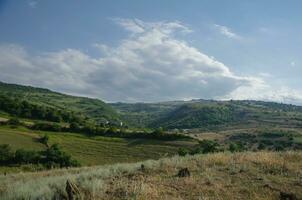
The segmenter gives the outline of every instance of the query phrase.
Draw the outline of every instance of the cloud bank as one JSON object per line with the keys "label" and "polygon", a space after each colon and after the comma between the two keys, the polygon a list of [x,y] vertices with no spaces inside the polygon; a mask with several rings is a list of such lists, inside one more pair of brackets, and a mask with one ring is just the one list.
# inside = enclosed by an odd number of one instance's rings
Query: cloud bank
{"label": "cloud bank", "polygon": [[[112,47],[101,44],[94,44],[103,54],[98,57],[92,57],[82,51],[74,49],[67,49],[55,52],[41,53],[37,55],[29,53],[26,49],[18,45],[0,45],[0,81],[31,85],[48,88],[66,93],[100,98],[107,101],[121,101],[134,102],[141,101],[148,102],[199,98],[214,99],[247,99],[263,98],[257,91],[267,90],[271,88],[259,77],[247,77],[235,75],[226,65],[203,53],[199,50],[191,46],[183,40],[177,38],[179,34],[187,34],[193,31],[180,22],[158,22],[150,23],[135,19],[113,19],[114,22],[129,32],[129,36],[120,42],[117,47]],[[302,101],[302,97],[299,93],[291,92],[293,99],[298,98]],[[250,89],[256,91],[253,93],[246,92]],[[273,95],[268,98],[275,98]]]}

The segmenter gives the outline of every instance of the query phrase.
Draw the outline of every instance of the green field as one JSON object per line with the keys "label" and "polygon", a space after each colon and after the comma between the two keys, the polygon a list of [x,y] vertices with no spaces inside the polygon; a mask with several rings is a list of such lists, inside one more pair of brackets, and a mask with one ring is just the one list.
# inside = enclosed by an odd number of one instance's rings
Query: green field
{"label": "green field", "polygon": [[3,126],[0,129],[0,144],[10,144],[14,150],[19,148],[41,150],[45,147],[36,140],[41,136],[46,134],[50,137],[49,144],[59,144],[63,150],[79,161],[83,165],[100,165],[124,162],[134,162],[149,159],[157,159],[161,157],[176,154],[179,147],[185,146],[189,147],[197,143],[193,141],[164,141],[141,139],[127,139],[96,136],[97,137],[88,137],[80,134],[70,133],[59,133],[38,131],[34,131],[23,128],[14,128]]}

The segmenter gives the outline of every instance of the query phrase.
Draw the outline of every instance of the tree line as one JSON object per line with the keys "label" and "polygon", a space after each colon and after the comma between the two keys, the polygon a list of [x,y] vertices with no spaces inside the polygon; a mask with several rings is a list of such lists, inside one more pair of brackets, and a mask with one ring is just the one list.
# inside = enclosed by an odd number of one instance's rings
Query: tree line
{"label": "tree line", "polygon": [[5,122],[0,122],[0,125],[20,126],[24,126],[27,128],[34,130],[46,131],[57,132],[65,132],[78,133],[89,136],[103,136],[107,137],[132,138],[152,139],[165,140],[191,139],[191,137],[182,134],[174,133],[167,133],[161,128],[156,129],[152,131],[146,131],[142,130],[140,131],[136,131],[120,127],[116,127],[112,126],[110,127],[106,127],[99,125],[91,124],[87,124],[82,125],[78,123],[73,122],[68,125],[62,125],[58,123],[44,122],[36,122],[33,124],[26,124],[22,123],[18,118],[12,118]]}
{"label": "tree line", "polygon": [[150,139],[169,140],[186,139],[191,138],[181,134],[171,133],[167,133],[161,128],[156,129],[152,131],[136,131],[120,127],[115,127],[113,126],[109,127],[99,126],[101,125],[87,124],[81,125],[77,123],[73,122],[68,126],[62,126],[56,123],[42,122],[38,122],[33,125],[29,126],[30,129],[37,130],[47,131],[60,132],[66,132],[79,133],[84,134],[88,136],[103,136],[108,137],[131,138],[141,138]]}
{"label": "tree line", "polygon": [[69,167],[80,166],[79,162],[63,151],[61,149],[57,144],[55,144],[43,151],[39,151],[20,149],[13,151],[10,145],[6,144],[2,144],[1,146],[0,144],[0,165],[5,166],[15,165],[34,164],[39,164],[45,167],[45,168],[64,167]]}

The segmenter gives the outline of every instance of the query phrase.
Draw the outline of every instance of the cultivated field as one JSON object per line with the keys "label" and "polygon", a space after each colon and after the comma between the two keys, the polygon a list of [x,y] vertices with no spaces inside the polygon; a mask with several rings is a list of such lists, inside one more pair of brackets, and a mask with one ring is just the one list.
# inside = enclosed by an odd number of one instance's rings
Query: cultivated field
{"label": "cultivated field", "polygon": [[[106,137],[97,136],[93,137],[88,137],[84,135],[72,133],[33,131],[22,127],[14,128],[6,126],[0,126],[0,144],[9,144],[14,150],[22,148],[24,149],[41,150],[47,148],[37,141],[38,138],[46,134],[49,136],[49,145],[57,143],[60,147],[83,165],[99,165],[129,162],[135,162],[148,159],[157,159],[164,156],[176,155],[179,147],[191,147],[197,143],[193,141],[164,141],[145,139],[129,139]],[[2,169],[0,166],[0,171],[4,171]]]}

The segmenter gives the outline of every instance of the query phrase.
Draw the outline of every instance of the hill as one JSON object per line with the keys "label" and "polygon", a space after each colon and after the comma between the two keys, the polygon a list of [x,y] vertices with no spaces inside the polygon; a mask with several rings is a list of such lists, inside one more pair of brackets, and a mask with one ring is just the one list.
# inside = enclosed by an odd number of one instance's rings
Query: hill
{"label": "hill", "polygon": [[202,100],[195,100],[191,101],[180,101],[156,103],[143,103],[129,104],[119,103],[111,104],[120,114],[123,119],[134,126],[141,127],[147,126],[151,128],[158,127],[163,127],[166,129],[196,129],[196,128],[204,130],[222,129],[230,127],[247,126],[245,127],[256,126],[273,126],[299,128],[302,127],[302,107],[298,106],[271,102],[255,101],[250,101],[246,100],[242,101],[224,101]]}
{"label": "hill", "polygon": [[19,117],[28,118],[32,118],[49,121],[58,121],[63,118],[63,121],[69,122],[82,120],[100,123],[107,123],[108,121],[114,124],[119,125],[121,121],[129,127],[138,128],[150,128],[152,129],[162,127],[169,130],[176,129],[189,129],[212,130],[217,130],[259,126],[266,127],[285,127],[298,128],[302,127],[302,107],[298,106],[271,102],[255,101],[224,101],[204,100],[176,101],[153,103],[114,103],[108,104],[100,100],[83,97],[79,97],[63,94],[46,89],[3,83],[0,82],[0,115],[19,113]]}
{"label": "hill", "polygon": [[[9,200],[14,199],[62,199],[67,198],[66,188],[67,180],[78,189],[78,195],[85,199],[193,199],[223,199],[227,200],[240,199],[268,200],[279,199],[302,199],[301,181],[298,179],[301,175],[302,162],[301,164],[302,152],[246,152],[244,153],[221,153],[180,157],[165,158],[158,161],[151,160],[133,164],[120,164],[109,166],[77,168],[66,170],[66,169],[43,172],[8,175],[4,176],[0,174],[0,198]],[[190,173],[188,177],[180,177],[179,170],[187,168]]]}
{"label": "hill", "polygon": [[4,83],[0,82],[0,89],[1,95],[13,99],[13,101],[17,100],[20,102],[25,101],[29,104],[31,104],[43,107],[43,109],[52,109],[58,112],[69,112],[73,113],[77,116],[81,116],[84,118],[92,120],[100,123],[104,123],[106,121],[110,121],[114,122],[119,121],[118,116],[115,110],[111,106],[100,100],[96,99],[89,98],[83,97],[79,97],[63,94],[46,89],[38,88],[29,86],[25,86],[13,84]]}

